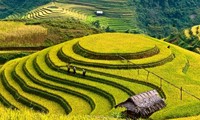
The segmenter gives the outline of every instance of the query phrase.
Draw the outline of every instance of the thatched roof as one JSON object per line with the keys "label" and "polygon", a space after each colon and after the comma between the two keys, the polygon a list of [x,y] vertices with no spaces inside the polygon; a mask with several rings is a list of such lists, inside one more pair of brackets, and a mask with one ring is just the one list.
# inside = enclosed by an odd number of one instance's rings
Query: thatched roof
{"label": "thatched roof", "polygon": [[166,105],[164,101],[165,100],[161,98],[156,90],[152,90],[152,91],[145,92],[131,97],[126,100],[126,101],[121,103],[116,106],[117,107],[126,107],[128,112],[129,113],[130,113],[134,116],[138,118],[140,117],[144,118],[148,118],[150,115],[166,106]]}

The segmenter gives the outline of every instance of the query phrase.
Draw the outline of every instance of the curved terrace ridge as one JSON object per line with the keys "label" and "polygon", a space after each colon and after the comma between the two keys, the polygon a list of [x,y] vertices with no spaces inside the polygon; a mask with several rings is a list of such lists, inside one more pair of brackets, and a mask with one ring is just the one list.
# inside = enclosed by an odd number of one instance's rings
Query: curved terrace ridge
{"label": "curved terrace ridge", "polygon": [[7,74],[11,74],[10,71],[9,71],[6,69],[4,69],[1,74],[2,85],[5,86],[6,90],[12,95],[15,100],[27,107],[29,107],[33,109],[33,110],[40,111],[46,113],[50,112],[49,111],[48,109],[41,105],[22,95],[11,83],[10,85],[10,81],[12,81],[12,78],[10,78],[10,79],[6,76],[6,72],[10,72],[8,73]]}
{"label": "curved terrace ridge", "polygon": [[[126,81],[127,82],[131,82],[128,84],[133,83],[131,84],[135,83],[140,84],[145,86],[149,86],[151,88],[156,89],[163,98],[167,98],[166,97],[163,91],[157,86],[150,83],[145,82],[137,80],[135,80],[123,77],[102,72],[88,69],[89,68],[84,68],[84,69],[85,69],[89,72],[93,74],[92,76],[101,75],[101,77],[103,76],[115,78],[121,81],[122,82]],[[56,71],[60,71],[62,73],[67,73],[67,69],[65,69],[66,65],[60,66],[61,65],[59,63],[63,62],[63,64],[67,64],[66,63],[59,59],[56,55],[56,54],[59,50],[61,47],[60,45],[59,47],[55,47],[55,49],[51,49],[48,53],[47,55],[46,53],[46,60],[45,58],[47,65],[48,63],[48,66]],[[82,67],[80,67],[76,66],[77,70],[77,71],[81,71],[83,69]],[[61,66],[62,68],[60,68]],[[111,80],[110,78],[109,80]]]}
{"label": "curved terrace ridge", "polygon": [[73,49],[74,53],[78,54],[86,58],[94,59],[103,60],[121,60],[121,58],[117,56],[121,56],[127,59],[139,59],[143,58],[150,57],[159,53],[160,51],[158,47],[156,45],[153,47],[143,51],[141,51],[130,53],[102,53],[93,52],[93,51],[86,49],[80,45],[80,41],[78,42],[77,43],[73,45]]}
{"label": "curved terrace ridge", "polygon": [[[42,78],[40,76],[33,73],[32,74],[33,70],[31,72],[29,67],[31,66],[27,65],[31,63],[33,62],[32,59],[29,59],[29,63],[28,62],[27,60],[25,64],[24,64],[22,69],[23,69],[25,75],[29,77],[30,80],[34,83],[47,88],[55,90],[64,92],[65,93],[70,94],[76,96],[81,98],[79,99],[82,99],[89,103],[91,108],[91,113],[94,110],[96,105],[94,104],[96,104],[92,98],[89,98],[91,97],[85,94],[81,93],[80,93],[74,90],[69,89],[64,87],[59,87],[61,86],[51,84],[48,82],[47,81],[52,81],[50,80],[45,79],[46,81],[42,80]],[[60,82],[56,82],[54,84],[58,83]]]}
{"label": "curved terrace ridge", "polygon": [[[60,83],[69,85],[75,87],[80,88],[86,90],[92,91],[107,99],[108,103],[109,101],[110,109],[112,109],[116,104],[116,103],[115,99],[112,94],[104,90],[99,88],[94,85],[91,85],[76,81],[72,80],[69,78],[64,78],[60,76],[58,77],[56,74],[52,75],[52,73],[48,73],[45,71],[44,70],[44,63],[41,67],[41,62],[39,57],[40,57],[42,56],[37,56],[36,59],[33,60],[33,63],[35,70],[39,72],[41,77],[47,79],[52,80],[56,80],[56,82],[60,82]],[[43,59],[41,60],[46,64],[45,60]],[[45,66],[49,68],[47,69],[52,69],[50,68],[46,65],[45,65]],[[46,53],[45,55],[44,53],[44,56],[42,58],[45,58]],[[58,73],[57,71],[56,73]],[[68,77],[70,77],[69,75]],[[53,70],[52,71],[53,73]]]}
{"label": "curved terrace ridge", "polygon": [[[168,62],[171,62],[174,58],[175,57],[172,52],[167,46],[160,43],[152,38],[148,37],[144,35],[118,34],[120,33],[111,34],[109,33],[103,33],[105,34],[92,35],[66,42],[60,49],[57,53],[57,56],[62,60],[66,62],[82,65],[89,66],[105,68],[120,69],[137,69],[142,67],[145,68],[154,67],[162,65]],[[136,53],[136,56],[142,59],[126,59],[133,57],[131,53]],[[102,59],[92,59],[90,58],[84,57],[85,54],[85,56],[96,57],[102,57]],[[80,49],[81,47],[88,50],[81,50],[82,52],[80,56]],[[141,55],[137,56],[137,53],[143,51]],[[93,52],[94,54],[86,51],[89,50]],[[146,55],[150,57],[143,57]],[[98,55],[94,56],[97,52]],[[78,43],[80,45],[74,45]],[[104,57],[105,58],[108,57],[107,59],[103,59]],[[80,48],[75,48],[78,46]],[[150,50],[149,54],[147,51],[149,51]],[[116,59],[117,60],[112,60],[112,59]]]}
{"label": "curved terrace ridge", "polygon": [[163,65],[168,62],[171,62],[175,57],[176,56],[172,53],[167,56],[166,57],[156,61],[148,63],[143,63],[135,64],[129,63],[127,60],[126,64],[109,64],[105,63],[89,62],[81,60],[78,60],[72,57],[65,54],[63,48],[61,48],[58,52],[58,54],[57,54],[60,60],[61,59],[63,61],[70,63],[71,63],[79,65],[89,66],[96,67],[111,69],[134,69],[147,68],[159,66]]}

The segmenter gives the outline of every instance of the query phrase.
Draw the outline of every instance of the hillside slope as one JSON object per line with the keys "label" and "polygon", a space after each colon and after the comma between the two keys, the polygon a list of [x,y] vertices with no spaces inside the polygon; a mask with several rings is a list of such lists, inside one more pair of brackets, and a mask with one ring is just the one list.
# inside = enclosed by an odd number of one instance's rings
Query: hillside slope
{"label": "hillside slope", "polygon": [[144,30],[150,35],[159,38],[165,37],[171,34],[172,33],[176,33],[178,28],[178,30],[182,30],[185,28],[187,28],[200,23],[199,6],[200,4],[198,0],[189,0],[191,1],[185,0],[137,0],[133,0],[133,6],[135,6],[138,17],[139,27]]}
{"label": "hillside slope", "polygon": [[[136,17],[137,15],[133,9],[129,5],[128,1],[115,1],[111,0],[105,1],[102,0],[94,1],[83,0],[79,1],[63,0],[57,0],[59,1],[49,3],[45,5],[41,6],[39,6],[35,9],[33,9],[28,12],[23,12],[16,14],[11,14],[5,18],[10,20],[17,19],[48,19],[58,17],[64,18],[69,17],[73,17],[73,18],[81,20],[91,24],[94,24],[97,28],[100,27],[107,30],[108,31],[115,31],[126,32],[124,31],[131,32],[138,32],[141,30],[137,29]],[[104,13],[101,15],[96,15],[95,12],[97,11],[101,11]]]}
{"label": "hillside slope", "polygon": [[101,30],[96,28],[92,26],[71,18],[65,18],[67,19],[38,20],[31,20],[16,22],[18,21],[0,21],[0,43],[1,41],[0,50],[0,64],[6,63],[5,62],[15,58],[24,56],[30,53],[32,53],[53,45],[75,38],[82,37],[87,35],[94,34],[102,32]]}
{"label": "hillside slope", "polygon": [[4,18],[12,14],[17,14],[15,15],[22,13],[24,13],[36,7],[47,3],[51,1],[52,0],[0,0],[0,18]]}
{"label": "hillside slope", "polygon": [[183,31],[176,34],[172,34],[168,37],[165,39],[164,40],[173,44],[177,45],[181,47],[189,50],[200,54],[200,38],[199,29],[199,25],[196,25],[192,27],[184,30]]}
{"label": "hillside slope", "polygon": [[[118,1],[110,0],[97,0],[93,1],[89,0],[78,0],[80,1],[72,0],[56,0],[58,9],[57,10],[53,9],[56,7],[46,9],[44,6],[41,9],[41,5],[44,5],[53,1],[47,0],[30,0],[32,1],[24,0],[0,0],[0,18],[4,18],[9,16],[12,18],[19,18],[19,16],[28,15],[28,18],[32,17],[36,18],[45,16],[50,13],[55,13],[59,16],[74,16],[72,17],[78,16],[85,19],[86,17],[91,22],[96,22],[100,21],[100,25],[108,31],[113,31],[128,32],[139,33],[137,32],[145,33],[151,36],[159,38],[165,37],[182,29],[187,28],[200,23],[199,14],[199,6],[200,4],[198,0],[183,0],[179,1],[173,0],[155,0],[151,1],[133,0],[122,0]],[[96,11],[103,11],[105,15],[101,16],[97,16],[93,13]],[[59,15],[58,13],[63,13]]]}
{"label": "hillside slope", "polygon": [[[143,35],[137,34],[106,33],[102,34],[93,35],[71,40],[45,49],[41,51],[28,56],[10,61],[1,68],[0,80],[1,78],[0,91],[1,106],[2,105],[15,109],[26,110],[27,108],[46,113],[58,114],[81,115],[89,114],[90,115],[106,115],[113,116],[123,110],[115,110],[113,106],[127,99],[129,96],[150,90],[155,89],[159,92],[160,96],[166,99],[167,107],[151,116],[152,119],[164,119],[175,118],[199,115],[199,97],[200,95],[199,90],[200,80],[199,82],[200,57],[199,55],[159,40]],[[83,74],[83,69],[87,71],[85,77]]]}

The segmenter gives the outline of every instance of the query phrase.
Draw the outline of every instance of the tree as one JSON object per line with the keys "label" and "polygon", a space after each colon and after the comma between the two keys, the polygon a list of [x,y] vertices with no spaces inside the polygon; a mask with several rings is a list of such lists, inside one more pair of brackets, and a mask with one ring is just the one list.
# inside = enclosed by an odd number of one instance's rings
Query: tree
{"label": "tree", "polygon": [[92,26],[93,24],[96,28],[100,28],[100,22],[101,21],[97,20],[93,22],[92,21]]}
{"label": "tree", "polygon": [[105,31],[108,32],[116,32],[116,31],[112,29],[108,26],[109,27],[106,27]]}

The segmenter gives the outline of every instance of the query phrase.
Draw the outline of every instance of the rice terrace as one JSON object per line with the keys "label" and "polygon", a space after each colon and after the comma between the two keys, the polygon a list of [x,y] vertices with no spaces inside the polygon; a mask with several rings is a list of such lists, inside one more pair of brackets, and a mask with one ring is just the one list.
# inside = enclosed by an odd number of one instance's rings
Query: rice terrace
{"label": "rice terrace", "polygon": [[[0,106],[0,119],[5,120],[126,120],[169,120],[200,120],[200,53],[199,15],[199,2],[195,0],[189,1],[170,1],[114,0],[46,0],[17,0],[13,1],[9,0],[0,0]],[[182,22],[190,19],[190,23]],[[188,19],[182,16],[187,15]]]}
{"label": "rice terrace", "polygon": [[[183,93],[182,100],[180,100],[180,90],[169,84],[181,87],[196,96],[199,96],[199,83],[197,74],[200,74],[197,66],[200,56],[173,45],[168,49],[169,44],[147,36],[146,35],[117,33],[104,33],[75,39],[50,47],[25,57],[9,61],[1,69],[1,103],[6,106],[13,109],[18,109],[23,111],[29,109],[49,113],[75,115],[111,115],[119,111],[114,109],[115,105],[125,100],[130,96],[150,90],[156,89],[163,98],[166,99],[167,107],[151,116],[154,119],[161,119],[181,117],[194,116],[199,114],[199,100],[189,94]],[[190,61],[190,65],[186,73],[182,73],[187,61]],[[159,75],[164,79],[168,80],[170,83],[163,82],[161,87],[160,78],[154,75],[153,74]],[[74,75],[72,68],[68,72],[68,65],[76,67],[76,72]],[[81,75],[84,68],[87,72],[85,76]],[[146,78],[148,73],[146,70],[153,72],[149,74],[148,79]]]}

